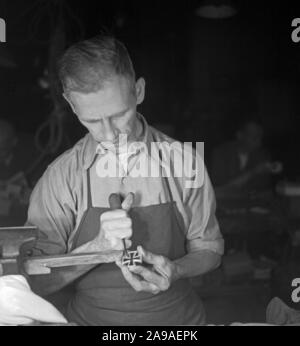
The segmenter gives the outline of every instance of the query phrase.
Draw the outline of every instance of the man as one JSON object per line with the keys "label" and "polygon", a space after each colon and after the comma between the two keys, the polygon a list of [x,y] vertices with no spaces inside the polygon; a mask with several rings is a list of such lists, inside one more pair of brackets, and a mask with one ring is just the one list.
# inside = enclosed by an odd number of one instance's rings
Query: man
{"label": "man", "polygon": [[229,196],[230,194],[243,195],[248,193],[265,191],[271,188],[271,177],[270,173],[280,173],[281,167],[278,162],[271,164],[269,155],[266,150],[262,147],[263,130],[260,124],[254,120],[245,120],[236,133],[236,140],[224,144],[215,150],[213,154],[211,171],[212,175],[212,180],[216,188],[217,196]]}
{"label": "man", "polygon": [[283,222],[282,213],[282,208],[273,196],[271,174],[279,174],[282,168],[280,162],[271,162],[269,152],[262,146],[263,134],[263,127],[254,119],[246,119],[241,122],[237,132],[235,140],[225,143],[214,151],[212,161],[211,174],[216,193],[218,204],[218,218],[226,238],[227,250],[231,249],[231,243],[234,248],[247,245],[247,250],[252,257],[257,259],[261,256],[273,257],[271,249],[280,248],[282,241],[277,233],[281,234],[281,226]]}
{"label": "man", "polygon": [[[111,263],[56,271],[50,276],[36,277],[31,280],[32,287],[41,294],[49,294],[75,281],[75,292],[68,305],[66,315],[68,320],[83,325],[152,325],[203,324],[205,320],[204,310],[200,300],[189,284],[188,278],[205,273],[219,266],[223,248],[223,241],[215,216],[215,202],[214,195],[206,170],[204,174],[204,182],[200,187],[186,188],[182,177],[146,177],[130,174],[141,160],[151,160],[146,150],[151,145],[172,140],[148,125],[143,116],[136,111],[136,107],[143,102],[145,91],[145,82],[143,78],[135,79],[135,73],[128,52],[122,43],[109,36],[100,36],[72,45],[60,60],[60,76],[63,86],[64,96],[79,120],[90,132],[70,150],[66,152],[50,165],[34,189],[28,213],[28,224],[37,226],[42,234],[35,248],[34,254],[81,253],[112,250],[137,249],[142,257],[143,265],[130,266],[122,265],[120,258],[111,258]],[[110,193],[117,193],[124,198],[121,209],[109,210]],[[121,174],[104,176],[103,171],[115,159]],[[141,143],[127,151],[125,143]]]}

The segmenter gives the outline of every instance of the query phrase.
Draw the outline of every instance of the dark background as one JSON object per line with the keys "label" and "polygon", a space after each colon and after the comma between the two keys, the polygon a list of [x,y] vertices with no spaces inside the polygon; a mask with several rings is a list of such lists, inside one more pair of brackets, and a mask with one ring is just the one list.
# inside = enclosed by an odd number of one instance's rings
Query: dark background
{"label": "dark background", "polygon": [[[299,147],[298,130],[300,123],[299,83],[300,79],[300,43],[294,43],[291,38],[293,18],[300,17],[300,7],[291,2],[235,1],[238,12],[234,17],[223,19],[203,19],[195,15],[195,10],[199,4],[197,0],[187,1],[94,1],[22,0],[0,1],[0,16],[7,21],[7,43],[0,45],[0,56],[16,63],[14,68],[0,67],[0,116],[11,120],[19,130],[34,133],[49,116],[52,104],[48,89],[42,89],[39,82],[49,65],[49,51],[53,35],[60,22],[64,24],[64,37],[62,45],[58,47],[58,52],[79,39],[90,37],[102,31],[112,32],[128,46],[138,76],[145,76],[147,88],[146,100],[140,109],[150,124],[169,124],[173,126],[169,133],[182,140],[206,142],[206,164],[212,148],[233,136],[238,120],[252,115],[260,119],[265,129],[265,141],[274,158],[283,160],[285,167],[284,174],[290,178],[297,178],[300,174],[300,167],[297,151]],[[71,145],[85,133],[70,113],[64,121],[64,133],[69,136]]]}
{"label": "dark background", "polygon": [[[66,48],[76,41],[93,36],[103,31],[112,33],[126,44],[131,55],[138,77],[143,76],[146,81],[146,99],[139,109],[149,122],[177,139],[193,142],[205,141],[205,160],[209,170],[212,149],[233,137],[240,122],[252,116],[262,122],[265,132],[265,143],[274,159],[282,161],[284,165],[283,173],[277,180],[300,180],[299,140],[300,110],[300,44],[292,41],[292,20],[300,17],[300,6],[289,2],[260,1],[256,0],[232,1],[238,11],[235,16],[224,19],[204,19],[195,14],[201,0],[170,1],[166,0],[89,1],[55,0],[0,0],[0,17],[7,21],[7,43],[0,43],[0,117],[10,120],[18,130],[34,135],[40,154],[32,157],[33,164],[31,181],[36,181],[51,161],[83,136],[85,132],[60,95],[59,84],[56,77],[56,60]],[[206,277],[195,278],[194,284],[203,298],[208,312],[208,321],[219,323],[265,321],[266,307],[272,297],[279,296],[291,305],[291,280],[299,275],[299,224],[299,196],[281,201],[271,195],[271,216],[239,214],[239,209],[244,209],[239,200],[229,213],[218,216],[227,249],[232,250],[236,246],[237,252],[226,253],[221,267]],[[270,266],[273,270],[268,279],[248,281],[249,269],[259,273]],[[258,248],[254,265],[245,251],[246,242],[249,249]],[[261,254],[270,257],[273,247],[280,255],[271,257],[276,263],[261,259]],[[279,219],[279,233],[271,222],[274,215]],[[292,242],[298,236],[297,246]],[[17,219],[12,215],[13,226]],[[252,198],[246,195],[246,203]],[[228,0],[206,0],[219,2]]]}

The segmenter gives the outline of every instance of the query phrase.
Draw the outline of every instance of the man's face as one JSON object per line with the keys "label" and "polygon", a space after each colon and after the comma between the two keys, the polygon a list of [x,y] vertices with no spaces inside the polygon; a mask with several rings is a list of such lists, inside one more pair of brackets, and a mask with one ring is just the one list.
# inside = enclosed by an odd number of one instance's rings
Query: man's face
{"label": "man's face", "polygon": [[263,131],[261,127],[257,124],[255,123],[250,123],[245,126],[245,128],[240,132],[239,137],[239,139],[244,149],[248,152],[252,152],[257,149],[261,147],[263,135]]}
{"label": "man's face", "polygon": [[138,122],[136,115],[136,106],[142,102],[144,97],[144,80],[140,79],[136,82],[135,91],[124,77],[116,76],[111,80],[106,82],[101,90],[92,93],[86,94],[78,92],[70,92],[66,98],[82,125],[86,127],[93,137],[98,142],[107,142],[110,144],[116,145],[119,139],[119,134],[126,134],[128,142],[135,140]]}

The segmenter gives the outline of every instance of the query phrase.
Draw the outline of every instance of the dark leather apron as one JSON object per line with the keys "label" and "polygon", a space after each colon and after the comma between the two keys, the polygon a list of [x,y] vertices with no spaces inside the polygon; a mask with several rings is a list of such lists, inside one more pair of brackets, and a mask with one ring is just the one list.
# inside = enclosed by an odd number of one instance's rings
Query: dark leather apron
{"label": "dark leather apron", "polygon": [[[83,276],[76,285],[76,291],[68,306],[67,313],[68,320],[83,325],[192,325],[205,324],[205,313],[201,301],[192,288],[188,279],[182,279],[174,282],[168,290],[155,295],[145,292],[137,292],[127,283],[119,267],[114,263],[99,265]],[[172,198],[171,202],[143,207],[133,207],[129,213],[133,223],[132,249],[136,249],[137,245],[141,245],[151,252],[165,256],[172,260],[185,256],[185,236],[179,225],[175,211],[176,205]],[[80,223],[74,242],[74,248],[79,246],[93,239],[99,233],[100,215],[109,208],[93,207],[92,203],[90,183],[90,174],[89,169],[87,175],[88,197],[88,207]],[[172,196],[167,180],[163,178],[166,182],[171,198]]]}

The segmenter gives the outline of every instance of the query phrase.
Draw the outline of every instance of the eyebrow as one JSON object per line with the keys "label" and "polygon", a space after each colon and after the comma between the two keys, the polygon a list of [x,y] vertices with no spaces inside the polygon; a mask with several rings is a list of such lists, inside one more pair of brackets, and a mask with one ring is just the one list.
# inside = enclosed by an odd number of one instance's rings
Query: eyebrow
{"label": "eyebrow", "polygon": [[[82,119],[82,121],[90,123],[96,123],[100,121],[101,121],[101,117],[100,119],[98,118],[92,118],[88,119]],[[122,111],[109,116],[110,117],[118,117],[124,115],[129,109],[130,108],[126,108],[126,109]]]}

